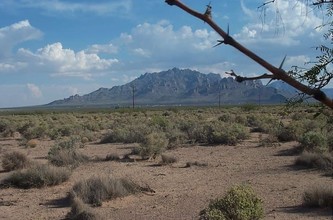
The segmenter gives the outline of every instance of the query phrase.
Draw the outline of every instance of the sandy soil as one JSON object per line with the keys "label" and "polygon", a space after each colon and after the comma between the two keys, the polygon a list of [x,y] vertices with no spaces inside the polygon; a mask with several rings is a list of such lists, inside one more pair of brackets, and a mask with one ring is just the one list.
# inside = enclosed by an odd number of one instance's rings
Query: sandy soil
{"label": "sandy soil", "polygon": [[[138,194],[102,203],[102,207],[94,208],[99,214],[107,219],[161,220],[178,219],[198,219],[199,212],[207,206],[210,200],[221,196],[235,184],[249,183],[264,202],[265,214],[265,219],[333,219],[333,211],[325,209],[306,209],[301,206],[303,192],[313,186],[322,184],[327,186],[333,183],[332,178],[326,177],[316,171],[296,169],[293,165],[295,158],[290,152],[296,143],[287,143],[274,147],[258,147],[258,134],[252,133],[250,139],[236,146],[195,146],[176,149],[165,153],[178,158],[178,162],[172,165],[162,166],[157,166],[159,160],[151,161],[121,162],[90,162],[75,169],[69,181],[58,186],[26,190],[10,188],[0,190],[0,219],[64,219],[70,208],[65,198],[67,193],[75,182],[93,175],[112,175],[116,177],[127,177],[142,185],[148,185],[157,192],[153,194]],[[53,142],[44,140],[39,142],[37,148],[29,149],[19,146],[19,141],[14,139],[0,139],[0,156],[9,151],[20,151],[26,153],[30,159],[41,162],[46,163],[45,157]],[[107,154],[116,152],[121,155],[130,152],[132,145],[108,144],[99,144],[89,143],[81,151],[92,158],[100,157],[105,158]],[[192,166],[184,169],[186,162],[196,162],[209,164],[205,167]],[[0,170],[0,179],[10,174]]]}

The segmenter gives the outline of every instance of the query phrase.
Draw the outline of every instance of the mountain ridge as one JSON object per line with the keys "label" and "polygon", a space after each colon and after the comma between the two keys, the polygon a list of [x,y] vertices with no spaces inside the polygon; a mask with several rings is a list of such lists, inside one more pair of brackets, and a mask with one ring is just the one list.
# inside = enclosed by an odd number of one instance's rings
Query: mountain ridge
{"label": "mountain ridge", "polygon": [[248,81],[240,83],[236,82],[232,77],[222,78],[219,74],[213,73],[204,74],[195,70],[174,68],[165,71],[150,73],[146,73],[141,75],[132,81],[123,85],[115,86],[111,88],[100,88],[90,93],[83,95],[74,95],[64,99],[51,102],[47,106],[94,105],[132,105],[133,91],[134,89],[134,97],[136,105],[186,105],[205,104],[210,105],[219,103],[224,104],[261,103],[280,103],[285,101],[285,97],[275,88],[265,87],[260,80]]}

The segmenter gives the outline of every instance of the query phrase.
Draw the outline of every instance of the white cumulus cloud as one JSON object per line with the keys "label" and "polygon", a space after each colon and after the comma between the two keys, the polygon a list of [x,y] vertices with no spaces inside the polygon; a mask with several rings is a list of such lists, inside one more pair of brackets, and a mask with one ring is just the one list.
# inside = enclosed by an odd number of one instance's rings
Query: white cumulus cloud
{"label": "white cumulus cloud", "polygon": [[246,26],[244,26],[241,32],[235,35],[236,38],[244,42],[250,43],[263,42],[271,43],[290,46],[291,45],[295,45],[303,43],[301,38],[307,38],[313,36],[320,36],[319,29],[315,28],[322,24],[322,20],[309,5],[302,1],[296,0],[280,0],[272,3],[260,8],[263,10],[260,14],[256,8],[252,10],[246,7],[244,1],[241,2],[243,12],[248,16],[249,22]]}
{"label": "white cumulus cloud", "polygon": [[25,49],[21,48],[18,52],[19,56],[26,61],[35,68],[51,73],[54,75],[71,76],[76,76],[86,78],[86,79],[91,78],[93,73],[105,70],[109,68],[119,60],[115,59],[104,59],[100,58],[97,54],[89,53],[82,51],[75,52],[74,50],[70,49],[63,48],[63,46],[60,42],[56,42],[58,43],[51,44],[39,49],[35,52]]}
{"label": "white cumulus cloud", "polygon": [[34,27],[29,24],[31,23],[27,20],[23,20],[23,21],[18,22],[6,27],[0,28],[0,58],[3,57],[7,57],[11,55],[13,47],[20,43],[31,40],[35,40],[41,38],[43,34],[41,31]]}

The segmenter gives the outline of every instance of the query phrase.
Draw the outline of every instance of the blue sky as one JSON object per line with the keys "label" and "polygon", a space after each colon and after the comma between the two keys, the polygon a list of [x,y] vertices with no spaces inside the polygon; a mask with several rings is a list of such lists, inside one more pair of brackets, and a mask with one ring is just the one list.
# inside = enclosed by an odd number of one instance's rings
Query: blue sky
{"label": "blue sky", "polygon": [[[57,99],[61,99],[77,94],[81,95],[89,93],[101,87],[111,88],[112,86],[124,84],[147,72],[155,72],[169,69],[174,67],[195,69],[205,73],[213,72],[221,74],[232,69],[238,73],[249,76],[265,73],[265,70],[229,46],[221,46],[213,48],[219,38],[207,25],[177,8],[168,5],[162,0],[94,0],[0,0],[0,108],[36,105],[45,104]],[[213,7],[213,19],[224,28],[230,25],[230,35],[268,61],[278,66],[286,54],[287,58],[284,68],[288,69],[293,65],[301,65],[312,60],[318,53],[312,47],[322,43],[323,30],[314,28],[323,23],[324,12],[307,6],[302,1],[292,0],[279,0],[274,3],[258,9],[264,0],[210,0]],[[184,0],[186,4],[199,11],[204,11],[208,1]]]}

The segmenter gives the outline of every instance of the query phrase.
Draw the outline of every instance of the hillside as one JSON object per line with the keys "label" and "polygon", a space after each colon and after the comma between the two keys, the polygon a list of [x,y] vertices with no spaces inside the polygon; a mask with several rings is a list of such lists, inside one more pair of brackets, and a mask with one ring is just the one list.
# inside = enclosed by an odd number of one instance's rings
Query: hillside
{"label": "hillside", "polygon": [[218,104],[220,95],[220,100],[221,104],[231,104],[254,103],[277,103],[284,102],[285,98],[277,89],[263,86],[260,80],[254,81],[249,81],[241,83],[236,82],[233,78],[223,78],[218,74],[211,73],[205,74],[193,70],[173,68],[169,70],[156,73],[146,73],[129,83],[119,86],[115,86],[111,88],[101,88],[95,91],[85,95],[75,95],[61,100],[57,100],[48,104],[48,106],[94,105],[131,105],[133,96],[133,86],[134,90],[135,103],[138,105],[171,105],[180,104],[189,105],[194,104],[198,105],[213,104]]}

